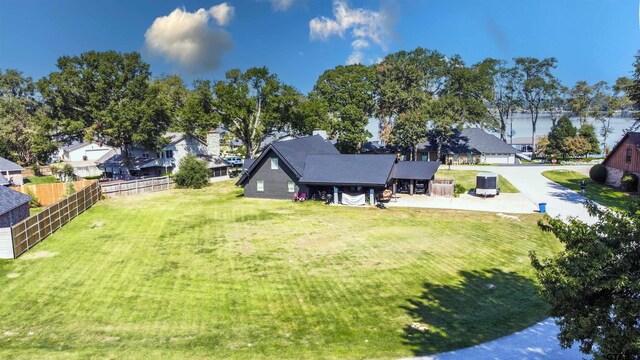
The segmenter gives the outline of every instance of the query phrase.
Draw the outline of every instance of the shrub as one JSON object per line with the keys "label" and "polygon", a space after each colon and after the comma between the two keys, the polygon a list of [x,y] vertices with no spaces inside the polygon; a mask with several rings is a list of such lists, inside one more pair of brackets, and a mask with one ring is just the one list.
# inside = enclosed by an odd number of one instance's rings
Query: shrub
{"label": "shrub", "polygon": [[590,178],[597,183],[604,184],[607,178],[607,170],[605,166],[601,164],[596,164],[590,169],[589,174]]}
{"label": "shrub", "polygon": [[67,163],[68,164],[64,164],[64,165],[59,173],[60,173],[63,178],[64,181],[72,181],[74,178],[74,170],[72,165]]}
{"label": "shrub", "polygon": [[462,185],[458,183],[455,183],[454,186],[454,194],[457,198],[460,194],[462,194],[466,192],[466,188]]}
{"label": "shrub", "polygon": [[179,165],[179,169],[174,178],[177,188],[189,188],[198,189],[208,185],[209,171],[205,162],[198,159],[194,154],[189,154],[181,159]]}
{"label": "shrub", "polygon": [[73,183],[74,182],[69,181],[68,183],[67,181],[66,192],[66,196],[69,196],[77,192]]}
{"label": "shrub", "polygon": [[639,179],[637,175],[630,173],[631,174],[624,175],[621,180],[621,182],[622,188],[626,190],[626,191],[633,192],[637,191]]}
{"label": "shrub", "polygon": [[34,173],[34,176],[40,176],[42,175],[40,166],[37,162],[32,165],[32,169]]}
{"label": "shrub", "polygon": [[35,195],[29,187],[27,185],[26,190],[26,194],[30,196],[31,196],[31,200],[29,202],[29,207],[32,208],[37,208],[42,206],[41,204]]}

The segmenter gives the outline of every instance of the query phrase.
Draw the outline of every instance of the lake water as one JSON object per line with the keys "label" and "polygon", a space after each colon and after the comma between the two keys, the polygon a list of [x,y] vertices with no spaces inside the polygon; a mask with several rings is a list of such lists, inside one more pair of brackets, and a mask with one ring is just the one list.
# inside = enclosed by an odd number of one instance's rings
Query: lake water
{"label": "lake water", "polygon": [[[607,144],[610,149],[624,134],[623,130],[630,127],[634,123],[635,119],[630,117],[615,117],[611,119],[611,125],[613,132],[608,137]],[[513,137],[531,137],[532,133],[532,129],[530,115],[526,113],[513,114]],[[549,133],[552,125],[551,116],[548,114],[539,114],[536,131],[536,135],[545,135]],[[370,119],[367,129],[373,134],[372,140],[378,140],[378,120]],[[592,118],[590,118],[586,121],[594,126],[601,142],[603,141],[599,135],[601,124]],[[578,118],[571,118],[572,122],[576,128],[580,126]],[[507,124],[507,135],[511,126]]]}

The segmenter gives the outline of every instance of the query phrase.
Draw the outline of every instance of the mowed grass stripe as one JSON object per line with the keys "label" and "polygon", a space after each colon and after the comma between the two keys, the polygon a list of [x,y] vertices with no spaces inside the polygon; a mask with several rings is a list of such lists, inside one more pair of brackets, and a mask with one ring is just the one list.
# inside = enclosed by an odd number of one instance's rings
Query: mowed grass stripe
{"label": "mowed grass stripe", "polygon": [[[535,295],[536,285],[526,256],[531,249],[546,257],[561,249],[556,239],[536,228],[537,215],[521,215],[519,221],[506,220],[489,213],[396,208],[387,210],[326,206],[316,203],[244,199],[231,183],[221,183],[202,190],[174,190],[100,202],[28,253],[54,256],[0,262],[0,357],[5,358],[208,358],[392,358],[432,353],[467,346],[511,333],[547,316],[547,305]],[[408,326],[417,321],[431,328],[430,332],[416,334]]]}

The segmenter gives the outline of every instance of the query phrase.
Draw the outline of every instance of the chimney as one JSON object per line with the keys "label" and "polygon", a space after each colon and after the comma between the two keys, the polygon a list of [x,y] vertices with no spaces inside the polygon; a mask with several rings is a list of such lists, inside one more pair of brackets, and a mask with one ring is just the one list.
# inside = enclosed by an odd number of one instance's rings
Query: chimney
{"label": "chimney", "polygon": [[220,155],[220,132],[218,128],[216,128],[209,131],[206,138],[207,142],[207,151],[208,155],[210,155],[214,157],[219,157]]}
{"label": "chimney", "polygon": [[327,132],[324,130],[314,130],[312,134],[314,135],[318,135],[322,137],[322,138],[326,140],[327,138]]}

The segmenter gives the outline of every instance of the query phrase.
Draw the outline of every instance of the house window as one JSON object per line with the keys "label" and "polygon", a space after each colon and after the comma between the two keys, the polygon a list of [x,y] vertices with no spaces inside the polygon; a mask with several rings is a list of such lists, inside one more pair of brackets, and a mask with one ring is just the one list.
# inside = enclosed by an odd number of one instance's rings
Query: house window
{"label": "house window", "polygon": [[260,192],[264,192],[264,181],[260,180],[258,181],[257,182],[257,191]]}
{"label": "house window", "polygon": [[625,158],[626,163],[630,163],[631,162],[632,154],[632,150],[631,148],[627,148],[626,151],[626,160]]}
{"label": "house window", "polygon": [[273,170],[277,170],[278,168],[278,158],[272,158],[270,159],[271,163],[271,169]]}
{"label": "house window", "polygon": [[142,157],[145,158],[149,158],[149,153],[147,152],[143,152]]}
{"label": "house window", "polygon": [[421,161],[428,161],[428,159],[427,155],[422,155],[421,157]]}
{"label": "house window", "polygon": [[295,190],[295,183],[292,181],[288,181],[288,192],[293,193]]}
{"label": "house window", "polygon": [[165,153],[165,157],[168,158],[173,158],[173,150],[166,150]]}

